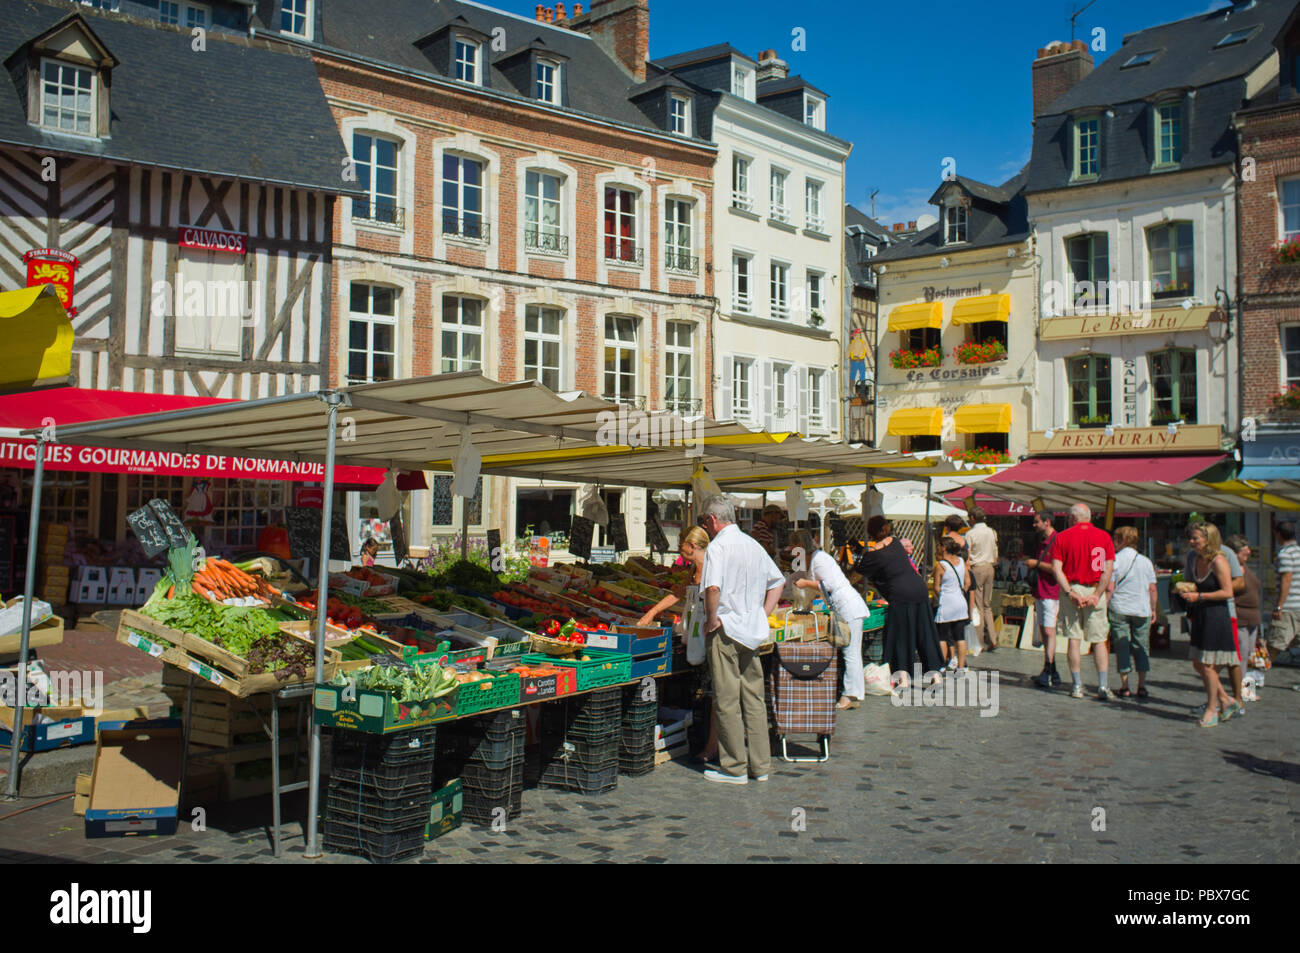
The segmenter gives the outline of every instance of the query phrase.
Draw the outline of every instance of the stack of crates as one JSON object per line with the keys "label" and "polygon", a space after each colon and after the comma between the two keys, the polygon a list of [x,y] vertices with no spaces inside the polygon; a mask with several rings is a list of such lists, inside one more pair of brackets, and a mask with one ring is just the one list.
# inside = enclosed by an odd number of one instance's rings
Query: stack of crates
{"label": "stack of crates", "polygon": [[325,808],[325,849],[364,856],[376,863],[392,863],[422,854],[433,794],[433,770],[435,754],[436,727],[430,727],[381,736],[336,729],[333,738],[331,775]]}
{"label": "stack of crates", "polygon": [[631,686],[623,689],[623,703],[621,737],[619,752],[619,774],[627,776],[637,776],[650,773],[655,767],[655,738],[659,707],[657,691],[648,698],[640,686]]}
{"label": "stack of crates", "polygon": [[46,524],[38,529],[38,559],[39,571],[38,584],[34,590],[36,597],[55,607],[68,604],[71,582],[71,569],[64,564],[69,537],[68,526],[59,524]]}
{"label": "stack of crates", "polygon": [[436,785],[440,786],[459,778],[463,786],[463,817],[472,823],[486,826],[507,818],[517,818],[522,811],[523,770],[525,747],[526,718],[522,709],[514,708],[475,718],[458,720],[443,726],[439,739],[439,751],[434,772]]}
{"label": "stack of crates", "polygon": [[622,687],[612,687],[543,706],[540,722],[540,767],[539,786],[592,794],[604,793],[616,789],[622,728]]}

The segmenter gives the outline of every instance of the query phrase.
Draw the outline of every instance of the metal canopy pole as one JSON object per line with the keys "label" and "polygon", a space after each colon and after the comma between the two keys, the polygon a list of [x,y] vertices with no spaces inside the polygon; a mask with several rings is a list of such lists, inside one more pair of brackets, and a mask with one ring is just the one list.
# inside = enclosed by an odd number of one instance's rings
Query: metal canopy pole
{"label": "metal canopy pole", "polygon": [[[318,574],[317,619],[315,638],[315,674],[319,680],[323,671],[329,580],[329,555],[331,550],[334,473],[338,409],[344,397],[336,391],[321,395],[328,407],[327,446],[323,484],[322,517]],[[313,716],[309,752],[309,789],[305,856],[312,858],[321,856],[317,818],[318,811],[321,750],[321,728]]]}
{"label": "metal canopy pole", "polygon": [[926,477],[926,502],[924,526],[925,540],[925,556],[927,571],[934,566],[933,557],[933,531],[930,523],[932,478]]}
{"label": "metal canopy pole", "polygon": [[38,527],[40,514],[44,464],[45,439],[38,435],[35,446],[34,475],[30,512],[29,529],[19,654],[19,662],[15,687],[14,722],[11,735],[7,799],[15,799],[18,793],[18,766],[23,737],[22,729],[26,691],[26,670],[29,648],[32,604],[34,593],[38,544]]}

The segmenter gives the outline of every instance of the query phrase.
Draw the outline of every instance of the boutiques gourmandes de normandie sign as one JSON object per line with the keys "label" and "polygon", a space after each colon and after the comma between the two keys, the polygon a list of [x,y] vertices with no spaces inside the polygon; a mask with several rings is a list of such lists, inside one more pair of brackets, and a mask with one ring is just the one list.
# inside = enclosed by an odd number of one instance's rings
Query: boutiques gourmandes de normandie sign
{"label": "boutiques gourmandes de normandie sign", "polygon": [[1116,427],[1109,436],[1103,428],[1055,430],[1049,440],[1045,432],[1037,431],[1028,433],[1028,450],[1030,454],[1177,452],[1212,452],[1221,450],[1221,428],[1216,425],[1180,425],[1172,434],[1167,426],[1127,428]]}
{"label": "boutiques gourmandes de normandie sign", "polygon": [[1194,307],[1186,310],[1180,306],[1147,312],[1083,315],[1043,319],[1040,328],[1040,339],[1045,340],[1058,340],[1139,334],[1199,330],[1207,327],[1209,317],[1214,309],[1210,307]]}

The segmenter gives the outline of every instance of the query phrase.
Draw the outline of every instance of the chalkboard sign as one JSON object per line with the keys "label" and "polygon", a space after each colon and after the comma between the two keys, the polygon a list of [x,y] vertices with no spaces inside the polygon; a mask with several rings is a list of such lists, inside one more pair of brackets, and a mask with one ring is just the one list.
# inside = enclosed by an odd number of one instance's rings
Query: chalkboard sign
{"label": "chalkboard sign", "polygon": [[576,516],[572,519],[569,536],[569,549],[570,553],[584,560],[588,560],[591,553],[591,546],[595,523],[590,520],[580,516]]}
{"label": "chalkboard sign", "polygon": [[149,501],[148,505],[163,528],[170,546],[176,548],[184,547],[189,544],[191,533],[166,500],[156,498]]}
{"label": "chalkboard sign", "polygon": [[0,514],[0,592],[13,593],[17,588],[14,576],[14,569],[16,518],[12,515]]}
{"label": "chalkboard sign", "polygon": [[[286,525],[290,538],[290,548],[294,558],[318,559],[320,554],[320,535],[323,510],[303,507],[287,507],[285,511]],[[330,559],[351,562],[352,556],[349,545],[345,514],[336,510],[332,515]]]}
{"label": "chalkboard sign", "polygon": [[612,563],[616,562],[616,551],[614,546],[604,546],[602,547],[592,547],[590,556],[588,561],[593,564]]}
{"label": "chalkboard sign", "polygon": [[608,539],[616,551],[621,552],[628,551],[628,541],[624,514],[620,513],[611,514],[607,529]]}
{"label": "chalkboard sign", "polygon": [[646,528],[648,545],[653,552],[667,553],[670,547],[659,523],[656,509],[651,509],[647,516]]}
{"label": "chalkboard sign", "polygon": [[498,572],[504,569],[504,554],[501,550],[501,538],[499,529],[487,529],[486,534],[489,565],[493,572]]}
{"label": "chalkboard sign", "polygon": [[152,507],[146,505],[128,515],[127,520],[128,526],[140,542],[146,557],[151,558],[169,548],[168,534]]}

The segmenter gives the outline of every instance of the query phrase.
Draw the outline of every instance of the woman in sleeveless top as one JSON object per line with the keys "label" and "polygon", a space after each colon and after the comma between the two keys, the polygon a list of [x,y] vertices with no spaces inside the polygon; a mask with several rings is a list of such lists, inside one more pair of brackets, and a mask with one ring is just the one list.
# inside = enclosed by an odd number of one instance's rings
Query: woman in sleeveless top
{"label": "woman in sleeveless top", "polygon": [[962,545],[947,535],[942,540],[942,557],[936,561],[934,569],[934,587],[939,603],[935,618],[942,651],[949,668],[955,668],[959,677],[967,674],[965,628],[970,617],[966,578],[969,570],[967,564],[961,557]]}
{"label": "woman in sleeveless top", "polygon": [[1219,530],[1212,524],[1208,523],[1189,532],[1189,542],[1198,555],[1192,565],[1196,589],[1184,595],[1192,619],[1190,656],[1205,685],[1207,702],[1204,714],[1199,723],[1203,727],[1212,727],[1240,712],[1241,705],[1228,696],[1219,678],[1217,666],[1240,666],[1226,600],[1232,597],[1232,582],[1228,561],[1222,553]]}

